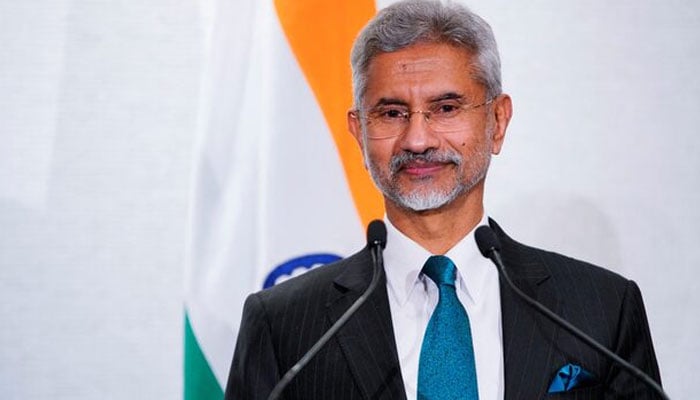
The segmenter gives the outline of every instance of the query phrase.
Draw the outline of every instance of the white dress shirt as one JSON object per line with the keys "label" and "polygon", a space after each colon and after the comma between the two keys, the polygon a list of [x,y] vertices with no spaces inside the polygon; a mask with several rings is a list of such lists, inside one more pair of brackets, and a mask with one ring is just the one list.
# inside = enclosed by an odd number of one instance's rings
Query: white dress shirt
{"label": "white dress shirt", "polygon": [[[438,288],[432,280],[420,272],[430,253],[396,229],[391,223],[387,221],[387,245],[384,255],[388,295],[400,365],[408,399],[416,399],[420,352],[426,327],[439,298]],[[502,400],[504,393],[504,380],[501,314],[498,274],[494,265],[480,254],[472,231],[445,254],[457,267],[457,294],[469,317],[474,348],[479,400]],[[478,226],[488,224],[487,217],[483,216]]]}

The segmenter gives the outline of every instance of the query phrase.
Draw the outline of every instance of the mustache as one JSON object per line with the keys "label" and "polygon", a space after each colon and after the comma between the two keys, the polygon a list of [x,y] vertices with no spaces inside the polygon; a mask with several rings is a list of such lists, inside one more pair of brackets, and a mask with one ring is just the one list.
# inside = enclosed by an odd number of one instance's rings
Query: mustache
{"label": "mustache", "polygon": [[416,162],[433,163],[452,163],[459,166],[463,163],[463,159],[459,153],[450,151],[439,151],[434,149],[430,149],[423,153],[403,152],[392,157],[390,161],[390,169],[391,173],[396,173],[408,164]]}

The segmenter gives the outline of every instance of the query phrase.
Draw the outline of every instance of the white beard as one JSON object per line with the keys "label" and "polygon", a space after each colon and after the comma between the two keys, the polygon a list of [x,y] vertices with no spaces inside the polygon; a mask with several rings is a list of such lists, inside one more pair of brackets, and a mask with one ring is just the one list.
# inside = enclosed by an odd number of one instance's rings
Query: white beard
{"label": "white beard", "polygon": [[[370,173],[375,184],[382,193],[386,197],[402,208],[414,211],[422,211],[438,209],[452,202],[462,194],[470,191],[481,181],[485,178],[490,162],[491,155],[490,151],[491,145],[489,140],[482,150],[477,149],[466,161],[459,153],[451,151],[429,151],[424,154],[418,154],[406,153],[392,157],[388,176],[382,174],[380,168],[368,158],[368,152],[365,144],[364,151]],[[438,162],[452,162],[457,169],[453,185],[445,189],[428,187],[424,189],[419,188],[409,192],[402,191],[397,185],[397,174],[403,159],[408,160],[421,157],[427,161]],[[465,173],[469,173],[468,177]]]}

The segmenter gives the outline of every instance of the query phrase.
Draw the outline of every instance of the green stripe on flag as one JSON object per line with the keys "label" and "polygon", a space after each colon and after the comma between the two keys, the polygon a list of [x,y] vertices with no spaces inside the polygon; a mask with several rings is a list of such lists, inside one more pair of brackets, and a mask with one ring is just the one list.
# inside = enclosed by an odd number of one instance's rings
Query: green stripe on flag
{"label": "green stripe on flag", "polygon": [[216,379],[208,363],[205,358],[192,329],[188,316],[185,313],[184,356],[184,400],[222,400],[224,395],[223,391]]}

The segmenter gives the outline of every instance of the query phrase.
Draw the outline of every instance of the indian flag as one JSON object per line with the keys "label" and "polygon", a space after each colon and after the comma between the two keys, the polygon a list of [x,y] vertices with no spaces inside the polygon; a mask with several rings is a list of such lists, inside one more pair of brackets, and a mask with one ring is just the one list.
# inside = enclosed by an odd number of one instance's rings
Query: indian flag
{"label": "indian flag", "polygon": [[244,298],[249,294],[317,266],[349,255],[364,246],[365,227],[369,220],[383,216],[381,199],[364,168],[360,152],[346,125],[346,112],[352,106],[349,55],[352,43],[359,30],[376,13],[374,0],[331,1],[323,0],[287,0],[267,1],[219,1],[210,14],[213,21],[204,75],[197,148],[186,281],[185,328],[185,376],[184,399],[222,399],[239,326]]}

